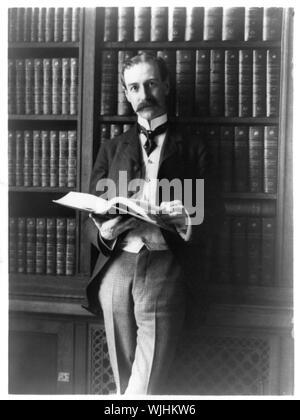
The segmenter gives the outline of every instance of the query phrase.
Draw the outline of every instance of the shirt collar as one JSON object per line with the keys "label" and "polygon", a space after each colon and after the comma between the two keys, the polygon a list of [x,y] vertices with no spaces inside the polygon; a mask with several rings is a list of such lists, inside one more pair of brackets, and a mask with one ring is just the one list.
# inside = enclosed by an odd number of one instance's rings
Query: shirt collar
{"label": "shirt collar", "polygon": [[150,131],[150,130],[153,131],[158,127],[162,125],[168,121],[168,117],[167,113],[164,114],[150,121],[147,120],[139,116],[138,117],[138,123],[142,126],[147,130]]}

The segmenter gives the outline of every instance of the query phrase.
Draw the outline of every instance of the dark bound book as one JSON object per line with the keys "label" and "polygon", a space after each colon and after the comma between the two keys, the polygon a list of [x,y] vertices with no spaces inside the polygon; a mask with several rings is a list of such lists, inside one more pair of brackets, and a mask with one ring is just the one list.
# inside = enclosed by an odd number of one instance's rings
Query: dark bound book
{"label": "dark bound book", "polygon": [[32,187],[33,185],[33,132],[31,131],[26,130],[25,132],[24,130],[24,186],[27,187]]}
{"label": "dark bound book", "polygon": [[77,132],[74,130],[70,131],[68,131],[68,169],[67,186],[71,188],[76,188],[77,182]]}
{"label": "dark bound book", "polygon": [[247,221],[246,217],[233,217],[232,220],[232,229],[231,233],[232,247],[232,268],[233,280],[234,284],[241,285],[246,285],[248,280],[247,277]]}
{"label": "dark bound book", "polygon": [[44,218],[37,218],[36,223],[36,274],[45,274],[46,272],[46,219]]}
{"label": "dark bound book", "polygon": [[132,7],[120,7],[119,9],[118,22],[118,41],[120,42],[129,41],[133,41],[134,29],[134,8]]}
{"label": "dark bound book", "polygon": [[177,50],[176,67],[176,109],[176,116],[189,116],[193,114],[194,100],[195,67],[195,52],[191,50]]}
{"label": "dark bound book", "polygon": [[279,49],[271,49],[273,50],[268,50],[267,55],[267,117],[277,117],[279,114],[280,87],[280,73],[281,55]]}
{"label": "dark bound book", "polygon": [[59,134],[59,187],[67,187],[68,179],[68,132],[66,131],[60,131]]}
{"label": "dark bound book", "polygon": [[248,285],[259,286],[261,281],[261,251],[262,223],[260,218],[247,218],[247,252],[248,274]]}
{"label": "dark bound book", "polygon": [[25,12],[25,8],[21,7],[18,7],[16,13],[16,29],[15,27],[16,33],[16,42],[23,42],[24,40],[24,22]]}
{"label": "dark bound book", "polygon": [[8,134],[8,178],[9,186],[15,186],[16,184],[16,138],[15,131],[9,129]]}
{"label": "dark bound book", "polygon": [[235,127],[234,146],[234,188],[236,192],[247,192],[249,188],[249,128],[245,126]]}
{"label": "dark bound book", "polygon": [[188,41],[196,41],[203,40],[204,22],[204,7],[188,7],[187,10],[186,21],[186,25],[185,40]]}
{"label": "dark bound book", "polygon": [[271,286],[275,283],[274,279],[275,275],[275,251],[276,229],[276,218],[263,218],[262,223],[263,227],[262,228],[262,282],[261,280],[262,286]]}
{"label": "dark bound book", "polygon": [[74,42],[79,42],[80,38],[80,22],[81,12],[81,8],[77,7],[76,7],[72,9],[72,26],[71,41]]}
{"label": "dark bound book", "polygon": [[[97,153],[99,149],[101,145],[105,143],[105,142],[110,140],[110,124],[100,124],[100,143],[97,151],[96,151]],[[95,153],[96,156],[98,154],[96,153]]]}
{"label": "dark bound book", "polygon": [[49,275],[55,275],[56,273],[56,219],[54,218],[47,218],[46,223],[47,224],[46,231],[46,274]]}
{"label": "dark bound book", "polygon": [[11,115],[16,113],[16,60],[12,59],[8,59],[8,114]]}
{"label": "dark bound book", "polygon": [[169,8],[169,41],[184,41],[185,39],[186,21],[186,8],[184,7],[176,7],[172,8]]}
{"label": "dark bound book", "polygon": [[239,53],[239,117],[252,117],[253,99],[253,57],[250,50],[240,50]]}
{"label": "dark bound book", "polygon": [[34,59],[34,112],[37,116],[38,115],[43,113],[43,59],[36,58],[38,59]]}
{"label": "dark bound book", "polygon": [[254,50],[253,53],[253,117],[266,117],[266,50]]}
{"label": "dark bound book", "polygon": [[56,58],[52,59],[52,113],[55,115],[60,115],[62,112],[62,59],[60,58]]}
{"label": "dark bound book", "polygon": [[57,42],[62,42],[63,38],[63,32],[64,12],[64,8],[57,8],[55,9],[54,24],[54,41]]}
{"label": "dark bound book", "polygon": [[43,60],[43,114],[46,115],[51,115],[52,113],[52,60],[48,58],[44,59]]}
{"label": "dark bound book", "polygon": [[38,8],[33,8],[32,14],[31,25],[31,42],[38,42],[38,26],[40,9]]}
{"label": "dark bound book", "polygon": [[232,8],[224,8],[223,24],[223,28],[222,39],[226,41],[244,41],[245,21],[245,8],[241,7],[236,7]]}
{"label": "dark bound book", "polygon": [[234,50],[226,50],[225,53],[225,117],[233,117],[238,116],[239,110],[239,95],[238,91],[239,81],[239,55],[238,51]]}
{"label": "dark bound book", "polygon": [[67,225],[66,246],[66,274],[67,276],[71,276],[75,275],[76,269],[76,220],[73,218],[68,218],[67,221]]}
{"label": "dark bound book", "polygon": [[241,199],[232,199],[225,202],[226,212],[228,215],[237,216],[265,217],[274,217],[276,214],[276,203],[272,200],[255,200],[249,199],[245,200]]}
{"label": "dark bound book", "polygon": [[31,31],[32,13],[33,8],[26,8],[25,11],[24,16],[24,20],[23,37],[23,41],[26,42],[31,42]]}
{"label": "dark bound book", "polygon": [[51,8],[47,8],[46,14],[45,29],[45,41],[48,42],[54,42],[54,30],[55,12],[55,8],[49,7]]}
{"label": "dark bound book", "polygon": [[63,58],[62,61],[62,114],[65,115],[69,115],[70,113],[70,95],[71,73],[71,66],[70,59],[68,58]]}
{"label": "dark bound book", "polygon": [[17,268],[18,243],[18,219],[16,218],[9,218],[9,272],[11,273],[15,273],[18,271]]}
{"label": "dark bound book", "polygon": [[19,115],[25,114],[25,60],[23,59],[17,59],[16,62],[16,113]]}
{"label": "dark bound book", "polygon": [[277,41],[281,40],[282,30],[282,23],[283,9],[274,7],[275,8],[264,8],[263,32],[263,40],[266,41]]}
{"label": "dark bound book", "polygon": [[34,113],[34,59],[25,59],[25,114],[29,115],[33,115]]}
{"label": "dark bound book", "polygon": [[263,17],[264,9],[260,7],[249,7],[251,8],[246,8],[245,25],[245,41],[260,41],[262,40],[263,28]]}
{"label": "dark bound book", "polygon": [[136,7],[134,13],[134,41],[137,42],[146,42],[150,41],[151,18],[151,8],[149,7]]}
{"label": "dark bound book", "polygon": [[116,7],[107,7],[105,8],[104,21],[104,42],[113,42],[118,40],[118,8]]}
{"label": "dark bound book", "polygon": [[123,125],[121,124],[111,124],[110,129],[110,137],[111,139],[120,135],[123,133]]}
{"label": "dark bound book", "polygon": [[210,115],[213,117],[219,117],[224,116],[225,98],[225,54],[223,50],[211,50],[211,57],[210,80]]}
{"label": "dark bound book", "polygon": [[46,29],[45,24],[46,26],[46,13],[47,9],[43,7],[44,8],[40,8],[38,18],[38,42],[45,42]]}
{"label": "dark bound book", "polygon": [[70,72],[71,70],[70,79],[70,99],[69,97],[70,103],[70,114],[73,115],[77,115],[78,113],[78,96],[79,74],[79,65],[78,58],[71,58],[70,61]]}
{"label": "dark bound book", "polygon": [[264,150],[264,128],[260,126],[251,126],[249,130],[249,191],[254,193],[258,193],[263,192],[263,172]]}
{"label": "dark bound book", "polygon": [[278,167],[278,127],[276,126],[265,126],[264,147],[264,193],[277,193],[277,185],[278,173],[277,175]]}
{"label": "dark bound book", "polygon": [[17,221],[18,225],[17,242],[17,272],[20,274],[25,274],[26,272],[26,218],[20,217],[18,217]]}
{"label": "dark bound book", "polygon": [[59,275],[64,276],[66,273],[66,244],[67,226],[67,222],[65,218],[58,218],[56,221],[56,245],[57,243],[56,250],[56,274]]}
{"label": "dark bound book", "polygon": [[26,221],[27,228],[26,229],[26,273],[29,274],[35,274],[36,272],[36,219],[34,218],[27,218]]}
{"label": "dark bound book", "polygon": [[115,115],[117,110],[117,99],[118,73],[117,69],[118,63],[117,51],[102,51],[102,64],[101,87],[101,115]]}
{"label": "dark bound book", "polygon": [[24,185],[24,132],[19,130],[15,132],[16,138],[16,186],[19,187],[23,187]]}
{"label": "dark bound book", "polygon": [[58,187],[59,183],[59,133],[56,131],[50,131],[50,187]]}
{"label": "dark bound book", "polygon": [[224,221],[220,232],[218,236],[217,251],[217,263],[215,267],[215,279],[217,283],[224,284],[229,284],[231,281],[231,271],[232,267],[231,262],[231,221],[228,216]]}
{"label": "dark bound book", "polygon": [[66,8],[64,9],[63,22],[63,42],[71,42],[72,40],[72,8]]}
{"label": "dark bound book", "polygon": [[220,136],[221,138],[220,132],[220,128],[216,126],[212,126],[204,127],[206,128],[199,126],[201,127],[197,127],[195,134],[200,138],[206,138],[207,140],[208,148],[210,152],[212,157],[212,161],[214,169],[217,171],[218,175],[220,175]]}
{"label": "dark bound book", "polygon": [[41,131],[41,138],[42,148],[41,153],[42,157],[41,162],[41,186],[44,187],[50,187],[50,131],[44,131]]}
{"label": "dark bound book", "polygon": [[152,7],[151,10],[151,41],[156,42],[163,41],[167,41],[168,37],[168,8],[166,7]]}
{"label": "dark bound book", "polygon": [[124,63],[135,55],[136,54],[132,51],[119,51],[118,56],[118,110],[118,115],[123,116],[128,116],[132,114],[132,109],[131,104],[127,101],[124,90],[123,85],[121,81],[121,76]]}
{"label": "dark bound book", "polygon": [[8,42],[16,42],[16,33],[17,15],[17,8],[8,8]]}
{"label": "dark bound book", "polygon": [[196,64],[195,87],[195,115],[200,116],[205,116],[209,115],[209,108],[210,86],[210,50],[196,50]]}
{"label": "dark bound book", "polygon": [[230,126],[221,126],[220,141],[220,170],[222,190],[225,192],[231,192],[233,189],[233,161],[234,153],[233,155],[234,147],[234,128]]}
{"label": "dark bound book", "polygon": [[42,177],[41,170],[42,146],[41,133],[41,132],[36,130],[34,131],[33,132],[33,186],[36,187],[40,187],[41,185],[41,175]]}
{"label": "dark bound book", "polygon": [[170,84],[170,93],[168,97],[168,108],[170,115],[174,115],[175,113],[176,107],[176,103],[174,99],[176,95],[176,51],[168,50],[164,50],[162,51],[158,51],[157,53],[157,57],[162,57],[165,62],[167,66],[169,72]]}
{"label": "dark bound book", "polygon": [[205,8],[204,21],[204,40],[207,41],[212,41],[221,40],[222,38],[222,29],[223,15],[223,11],[222,7],[217,7],[213,8]]}

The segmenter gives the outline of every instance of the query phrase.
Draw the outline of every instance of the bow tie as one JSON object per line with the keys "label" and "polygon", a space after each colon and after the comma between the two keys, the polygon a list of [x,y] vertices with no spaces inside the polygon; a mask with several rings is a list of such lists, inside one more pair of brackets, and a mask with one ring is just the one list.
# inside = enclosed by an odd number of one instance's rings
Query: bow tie
{"label": "bow tie", "polygon": [[158,127],[154,130],[146,130],[142,125],[138,124],[138,129],[139,133],[143,133],[146,136],[147,140],[144,146],[144,148],[147,154],[147,156],[149,156],[157,146],[156,142],[154,141],[155,137],[166,132],[168,124],[169,123],[164,123],[164,124]]}

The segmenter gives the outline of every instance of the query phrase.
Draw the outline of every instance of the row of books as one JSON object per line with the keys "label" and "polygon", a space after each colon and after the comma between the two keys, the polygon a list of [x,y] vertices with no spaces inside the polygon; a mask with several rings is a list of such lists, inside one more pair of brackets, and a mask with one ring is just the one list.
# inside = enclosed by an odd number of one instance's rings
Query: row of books
{"label": "row of books", "polygon": [[[184,132],[188,135],[196,135],[200,138],[206,141],[214,160],[214,165],[217,169],[222,187],[223,192],[236,192],[267,193],[274,194],[277,192],[278,170],[278,126],[217,126],[213,125],[203,126],[192,125],[190,126],[184,126]],[[130,129],[131,125],[127,124],[100,124],[100,144],[104,143]]]}
{"label": "row of books", "polygon": [[281,40],[282,14],[282,8],[245,8],[241,7],[229,8],[178,7],[171,8],[163,7],[152,8],[148,7],[137,8],[129,7],[107,7],[104,12],[103,37],[104,42],[113,41],[127,41],[144,42],[151,41],[156,42],[161,41],[197,41],[201,40],[210,41],[223,40],[230,41],[234,40],[241,41]]}
{"label": "row of books", "polygon": [[79,65],[78,58],[29,58],[25,59],[9,59],[8,64],[8,113],[20,115],[24,114],[65,115],[76,115],[78,112],[78,99]]}
{"label": "row of books", "polygon": [[214,281],[218,283],[255,286],[271,286],[275,284],[274,279],[275,255],[276,220],[271,217],[227,217],[223,225],[219,238],[214,251],[215,259],[213,266],[213,273]]}
{"label": "row of books", "polygon": [[[154,52],[158,56],[164,59],[169,69],[171,86],[170,101],[171,113],[180,116],[245,117],[277,117],[279,112],[281,54],[279,49],[230,50],[214,49],[202,49],[200,50],[170,50]],[[132,108],[126,99],[120,77],[124,63],[139,51],[102,51],[101,97],[101,115],[115,115],[126,116],[132,114]]]}
{"label": "row of books", "polygon": [[8,38],[9,42],[78,42],[80,38],[80,20],[81,8],[8,8]]}
{"label": "row of books", "polygon": [[14,217],[9,219],[9,269],[11,273],[28,274],[73,276],[76,271],[76,220],[73,218],[36,218]]}
{"label": "row of books", "polygon": [[77,131],[40,131],[36,130],[32,131],[10,130],[8,134],[8,152],[9,186],[26,187],[65,187],[76,188],[77,182]]}

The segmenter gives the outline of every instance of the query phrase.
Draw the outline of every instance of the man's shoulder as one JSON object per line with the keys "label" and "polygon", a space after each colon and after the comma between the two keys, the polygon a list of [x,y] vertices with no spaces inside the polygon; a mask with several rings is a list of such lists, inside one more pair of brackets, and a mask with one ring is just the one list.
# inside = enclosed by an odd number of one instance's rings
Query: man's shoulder
{"label": "man's shoulder", "polygon": [[173,138],[178,142],[184,143],[187,147],[192,149],[194,148],[198,149],[204,147],[206,144],[206,140],[204,136],[192,130],[190,130],[189,126],[188,128],[183,124],[177,124],[173,123],[172,125],[171,123],[171,133]]}
{"label": "man's shoulder", "polygon": [[136,127],[134,124],[129,130],[118,135],[108,140],[106,140],[105,145],[106,149],[110,150],[114,150],[119,147],[131,140],[134,135],[135,135],[136,131]]}

